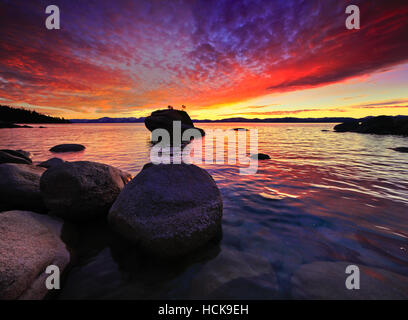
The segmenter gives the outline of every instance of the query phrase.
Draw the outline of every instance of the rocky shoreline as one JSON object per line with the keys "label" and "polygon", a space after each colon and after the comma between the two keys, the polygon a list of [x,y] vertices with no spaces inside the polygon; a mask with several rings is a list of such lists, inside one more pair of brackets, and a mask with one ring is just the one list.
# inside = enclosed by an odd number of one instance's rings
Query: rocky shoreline
{"label": "rocky shoreline", "polygon": [[[68,162],[58,158],[52,158],[37,165],[33,164],[30,153],[20,150],[0,150],[0,235],[0,299],[43,299],[47,293],[44,283],[46,277],[45,268],[51,264],[57,265],[62,273],[73,260],[74,249],[62,240],[60,232],[65,222],[75,227],[94,221],[106,220],[111,228],[120,238],[127,239],[134,250],[141,250],[154,257],[169,259],[187,255],[221,235],[222,201],[220,191],[211,176],[204,170],[194,165],[177,164],[146,165],[136,177],[117,168],[101,163],[86,161]],[[62,152],[67,151],[63,145],[56,148]]]}

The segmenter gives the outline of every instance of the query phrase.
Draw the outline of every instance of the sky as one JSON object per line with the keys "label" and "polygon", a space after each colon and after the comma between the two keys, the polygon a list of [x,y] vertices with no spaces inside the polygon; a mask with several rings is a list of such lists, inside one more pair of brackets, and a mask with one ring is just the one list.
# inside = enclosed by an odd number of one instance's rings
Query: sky
{"label": "sky", "polygon": [[[408,115],[408,1],[383,0],[320,0],[201,0],[115,0],[47,0],[0,0],[0,104],[27,107],[50,115],[68,118],[133,117],[148,116],[151,111],[171,105],[177,108],[184,104],[193,119],[214,119],[234,117],[262,118],[293,117],[361,117],[369,115]],[[360,30],[348,30],[345,25],[346,16],[345,9],[351,3],[360,8]],[[45,8],[51,4],[60,7],[60,30],[47,30]]]}

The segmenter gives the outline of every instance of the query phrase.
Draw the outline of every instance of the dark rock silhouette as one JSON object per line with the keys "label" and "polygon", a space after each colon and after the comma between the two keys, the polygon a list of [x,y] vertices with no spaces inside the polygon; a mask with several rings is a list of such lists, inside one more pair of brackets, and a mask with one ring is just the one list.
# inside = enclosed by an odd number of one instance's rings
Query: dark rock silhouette
{"label": "dark rock silhouette", "polygon": [[254,154],[250,156],[252,159],[265,160],[270,159],[270,156],[266,154],[260,153],[256,154]]}
{"label": "dark rock silhouette", "polygon": [[55,153],[70,152],[76,152],[85,150],[85,146],[84,146],[80,144],[61,144],[51,148],[50,151]]}
{"label": "dark rock silhouette", "polygon": [[4,149],[0,150],[0,163],[15,163],[30,164],[33,162],[32,161],[29,156],[30,156],[30,153],[22,150],[13,150]]}
{"label": "dark rock silhouette", "polygon": [[371,117],[363,119],[360,121],[349,121],[335,126],[334,130],[338,132],[355,132],[360,133],[383,134],[408,135],[408,116],[378,116],[376,117]]}
{"label": "dark rock silhouette", "polygon": [[53,158],[51,158],[38,164],[38,166],[46,168],[48,168],[64,163],[65,161],[59,158],[55,157]]}
{"label": "dark rock silhouette", "polygon": [[390,148],[390,149],[395,151],[404,153],[408,153],[408,147],[397,147],[395,148]]}
{"label": "dark rock silhouette", "polygon": [[0,271],[0,300],[25,299],[43,299],[49,291],[45,285],[46,278],[50,275],[45,272],[48,265],[57,265],[62,273],[70,261],[70,254],[61,238],[62,222],[57,219],[27,211],[8,211],[0,213]]}
{"label": "dark rock silhouette", "polygon": [[[173,121],[181,121],[181,131],[183,132],[188,129],[195,127],[192,121],[187,112],[179,110],[171,109],[163,109],[161,110],[157,110],[151,113],[151,115],[145,118],[145,124],[146,128],[150,131],[161,128],[167,130],[172,136],[173,128]],[[205,135],[204,129],[197,128],[195,129],[199,130],[202,136]]]}
{"label": "dark rock silhouette", "polygon": [[0,121],[0,128],[32,128],[31,126],[25,125],[17,125],[13,123],[9,122]]}
{"label": "dark rock silhouette", "polygon": [[129,240],[140,245],[146,251],[161,257],[171,257],[185,255],[204,245],[219,234],[221,230],[222,207],[223,209],[221,194],[214,180],[206,171],[194,165],[180,164],[163,164],[157,165],[147,164],[137,176],[125,187],[116,200],[109,212],[108,220],[113,229]]}
{"label": "dark rock silhouette", "polygon": [[111,206],[124,186],[124,173],[120,170],[111,166],[99,163],[86,161],[80,161],[76,162],[65,162],[56,166],[50,167],[41,177],[40,184],[41,194],[45,203],[51,214],[73,221],[82,221],[94,219],[106,216]]}
{"label": "dark rock silhouette", "polygon": [[12,210],[17,209],[26,210],[30,210],[38,212],[43,212],[46,210],[40,192],[40,177],[46,169],[30,164],[24,164],[6,163],[4,164],[0,164],[0,210]]}
{"label": "dark rock silhouette", "polygon": [[335,131],[340,132],[356,132],[357,129],[358,131],[359,126],[359,122],[358,120],[348,121],[341,124],[336,125],[334,128]]}

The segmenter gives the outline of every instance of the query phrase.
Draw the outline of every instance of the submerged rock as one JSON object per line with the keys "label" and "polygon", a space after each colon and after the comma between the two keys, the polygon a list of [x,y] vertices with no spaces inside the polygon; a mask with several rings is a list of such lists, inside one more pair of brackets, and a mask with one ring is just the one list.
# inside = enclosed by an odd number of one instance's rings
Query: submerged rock
{"label": "submerged rock", "polygon": [[252,159],[265,160],[270,159],[270,156],[266,154],[260,153],[256,154],[254,154],[250,156]]}
{"label": "submerged rock", "polygon": [[57,265],[62,273],[70,261],[70,255],[63,241],[60,239],[62,226],[62,222],[56,219],[46,216],[27,211],[9,211],[0,213],[0,300],[25,299],[42,299],[49,292],[45,285],[46,278],[50,275],[44,272],[49,265]]}
{"label": "submerged rock", "polygon": [[126,238],[138,244],[148,252],[164,257],[178,256],[186,254],[202,246],[219,234],[221,230],[222,207],[223,209],[221,194],[214,180],[206,171],[194,165],[180,164],[163,164],[157,165],[147,164],[137,176],[125,187],[116,200],[109,213],[108,220],[113,229]]}
{"label": "submerged rock", "polygon": [[195,127],[192,121],[187,112],[179,110],[169,109],[164,109],[160,110],[157,110],[151,113],[151,115],[145,118],[145,124],[146,128],[150,131],[161,128],[167,130],[172,136],[173,128],[173,121],[181,121],[181,130],[182,132],[186,130],[191,128],[195,128],[200,131],[201,135],[204,136],[205,134],[204,130]]}
{"label": "submerged rock", "polygon": [[79,161],[77,162],[65,162],[56,166],[51,167],[42,175],[40,183],[41,193],[43,197],[45,204],[52,214],[69,220],[78,221],[88,220],[101,217],[106,216],[111,206],[124,186],[123,171],[105,164],[86,161]]}
{"label": "submerged rock", "polygon": [[[204,265],[204,266],[194,278],[192,282],[191,293],[193,298],[235,298],[240,297],[242,299],[248,296],[243,292],[233,292],[235,288],[240,286],[240,283],[254,282],[252,280],[262,275],[268,275],[267,287],[268,286],[270,295],[278,290],[276,277],[268,260],[260,256],[248,253],[238,252],[239,251],[224,248],[218,256]],[[258,286],[251,284],[252,289]],[[257,298],[267,298],[265,296]]]}
{"label": "submerged rock", "polygon": [[0,164],[0,210],[8,210],[17,209],[39,211],[45,211],[45,206],[40,193],[40,178],[45,169],[34,165],[26,164],[20,164],[9,163],[5,164]]}
{"label": "submerged rock", "polygon": [[360,120],[346,122],[335,126],[334,130],[338,132],[354,132],[361,133],[384,134],[408,135],[408,116],[378,116],[376,117],[370,117]]}
{"label": "submerged rock", "polygon": [[61,145],[57,145],[51,148],[49,151],[56,153],[69,152],[77,152],[85,150],[85,146],[84,146],[80,144],[59,144]]}
{"label": "submerged rock", "polygon": [[51,158],[38,164],[38,166],[46,168],[48,168],[61,164],[63,164],[65,161],[59,158],[55,157],[53,158]]}
{"label": "submerged rock", "polygon": [[4,149],[0,150],[0,163],[15,163],[30,164],[33,162],[30,158],[30,153],[23,150],[13,150]]}
{"label": "submerged rock", "polygon": [[398,274],[382,269],[358,265],[360,272],[360,289],[356,290],[348,290],[345,285],[346,278],[350,275],[345,273],[347,266],[356,264],[349,262],[333,262],[319,261],[301,266],[295,273],[291,280],[292,286],[292,296],[296,299],[332,299],[336,300],[363,299],[389,299],[393,300],[398,299],[408,299],[408,278]]}

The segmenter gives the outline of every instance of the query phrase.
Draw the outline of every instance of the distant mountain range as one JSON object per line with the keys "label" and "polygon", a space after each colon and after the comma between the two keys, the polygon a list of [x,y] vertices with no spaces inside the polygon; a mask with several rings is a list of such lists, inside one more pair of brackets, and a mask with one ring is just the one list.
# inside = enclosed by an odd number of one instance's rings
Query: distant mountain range
{"label": "distant mountain range", "polygon": [[[4,123],[144,123],[145,117],[127,117],[117,118],[105,117],[97,119],[73,119],[67,120],[63,118],[53,117],[42,114],[35,111],[29,110],[22,108],[15,108],[7,106],[0,106],[0,121]],[[367,117],[359,119],[348,117],[334,117],[312,118],[299,118],[293,117],[260,119],[258,118],[250,119],[242,117],[236,117],[232,118],[227,118],[216,120],[211,120],[207,119],[203,120],[192,120],[196,123],[231,123],[235,122],[260,123],[340,123],[355,120],[363,120],[373,117]]]}
{"label": "distant mountain range", "polygon": [[[313,118],[299,118],[291,117],[281,118],[253,119],[249,119],[241,117],[237,117],[233,118],[228,118],[216,120],[211,120],[207,119],[203,120],[192,120],[197,123],[228,122],[236,122],[269,123],[336,123],[349,121],[358,119],[347,117],[335,117]],[[105,117],[97,119],[71,119],[70,121],[73,123],[144,123],[145,117],[135,118],[136,117],[122,118],[116,118]]]}

